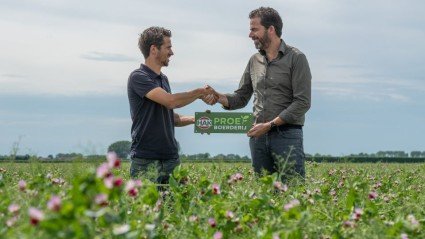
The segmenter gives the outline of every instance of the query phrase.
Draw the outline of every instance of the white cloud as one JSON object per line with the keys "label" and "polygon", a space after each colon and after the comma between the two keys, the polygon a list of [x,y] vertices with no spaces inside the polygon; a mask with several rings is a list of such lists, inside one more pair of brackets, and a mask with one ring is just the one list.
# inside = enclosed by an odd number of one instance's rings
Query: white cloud
{"label": "white cloud", "polygon": [[[237,84],[250,55],[256,52],[248,36],[248,12],[257,7],[258,3],[239,0],[230,2],[169,1],[165,2],[129,1],[120,2],[110,1],[19,1],[6,1],[0,8],[0,28],[4,30],[0,42],[3,47],[0,57],[0,71],[1,93],[52,94],[74,95],[95,94],[119,94],[125,91],[127,77],[132,70],[138,67],[143,58],[137,47],[138,34],[145,28],[152,25],[165,26],[173,31],[174,55],[168,68],[163,69],[172,81],[180,83],[222,84],[224,79],[231,85]],[[396,83],[406,85],[405,90],[417,90],[425,88],[424,83],[410,79],[425,73],[420,63],[425,49],[420,39],[424,38],[423,26],[425,19],[418,9],[425,4],[419,1],[408,3],[375,1],[371,2],[308,1],[301,3],[296,1],[265,1],[260,5],[273,6],[281,13],[284,23],[284,39],[290,44],[299,48],[307,55],[312,71],[314,84],[345,84],[345,88],[355,88],[355,84],[375,86],[378,82],[388,86]],[[372,75],[386,75],[386,79],[378,79]],[[93,62],[87,58],[100,60]]]}

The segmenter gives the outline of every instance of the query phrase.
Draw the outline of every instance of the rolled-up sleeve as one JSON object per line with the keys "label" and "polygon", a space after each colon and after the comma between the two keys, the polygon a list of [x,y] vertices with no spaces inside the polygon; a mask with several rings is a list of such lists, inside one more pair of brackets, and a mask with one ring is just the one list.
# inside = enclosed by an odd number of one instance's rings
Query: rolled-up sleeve
{"label": "rolled-up sleeve", "polygon": [[305,113],[307,112],[311,105],[311,78],[312,78],[308,62],[304,54],[299,54],[294,57],[294,63],[292,73],[292,78],[293,102],[284,110],[278,115],[285,123],[290,124],[296,124],[300,119],[304,117]]}

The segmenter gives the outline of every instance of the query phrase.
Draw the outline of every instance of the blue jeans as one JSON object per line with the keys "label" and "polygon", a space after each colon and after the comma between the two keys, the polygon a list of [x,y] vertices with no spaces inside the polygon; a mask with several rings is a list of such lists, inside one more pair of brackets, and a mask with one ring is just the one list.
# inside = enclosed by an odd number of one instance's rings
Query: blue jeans
{"label": "blue jeans", "polygon": [[303,133],[302,129],[294,128],[283,128],[285,129],[276,128],[276,130],[267,133],[257,138],[251,137],[250,140],[250,145],[252,160],[252,165],[256,173],[261,175],[264,170],[268,173],[273,173],[277,172],[283,182],[294,176],[300,176],[305,179],[305,156],[303,146]]}
{"label": "blue jeans", "polygon": [[177,166],[181,164],[179,159],[151,159],[131,158],[130,174],[133,179],[140,177],[140,176],[145,177],[154,182],[161,184],[168,184],[170,175]]}

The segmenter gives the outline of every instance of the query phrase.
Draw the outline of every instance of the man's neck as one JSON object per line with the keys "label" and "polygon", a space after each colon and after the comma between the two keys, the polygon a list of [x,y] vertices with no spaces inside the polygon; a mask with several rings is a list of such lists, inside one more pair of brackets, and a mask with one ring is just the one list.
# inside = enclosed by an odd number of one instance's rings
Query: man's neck
{"label": "man's neck", "polygon": [[148,59],[145,60],[145,65],[147,66],[153,71],[157,74],[159,75],[161,72],[161,66],[158,64],[153,60],[148,58]]}
{"label": "man's neck", "polygon": [[280,38],[274,38],[271,42],[268,48],[266,49],[265,50],[267,58],[270,61],[275,60],[273,59],[277,58],[281,42]]}

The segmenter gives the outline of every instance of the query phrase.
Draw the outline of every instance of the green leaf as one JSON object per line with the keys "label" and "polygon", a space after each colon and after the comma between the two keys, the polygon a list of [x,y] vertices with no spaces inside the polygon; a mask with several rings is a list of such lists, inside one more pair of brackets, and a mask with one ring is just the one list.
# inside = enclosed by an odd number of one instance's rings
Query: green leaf
{"label": "green leaf", "polygon": [[356,200],[356,195],[357,197],[356,191],[355,189],[351,187],[346,198],[346,208],[348,211],[352,211],[353,208]]}

